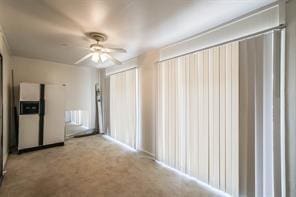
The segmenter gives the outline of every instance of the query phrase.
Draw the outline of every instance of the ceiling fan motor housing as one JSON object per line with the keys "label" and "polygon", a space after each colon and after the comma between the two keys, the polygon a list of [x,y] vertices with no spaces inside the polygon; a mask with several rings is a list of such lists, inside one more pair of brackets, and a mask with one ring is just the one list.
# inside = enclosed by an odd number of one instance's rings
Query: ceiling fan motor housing
{"label": "ceiling fan motor housing", "polygon": [[86,35],[92,39],[96,40],[98,42],[102,42],[106,41],[108,37],[107,36],[107,35],[102,33],[96,32],[90,32],[86,34]]}
{"label": "ceiling fan motor housing", "polygon": [[103,46],[97,43],[93,44],[91,44],[90,47],[92,51],[99,51],[104,48]]}

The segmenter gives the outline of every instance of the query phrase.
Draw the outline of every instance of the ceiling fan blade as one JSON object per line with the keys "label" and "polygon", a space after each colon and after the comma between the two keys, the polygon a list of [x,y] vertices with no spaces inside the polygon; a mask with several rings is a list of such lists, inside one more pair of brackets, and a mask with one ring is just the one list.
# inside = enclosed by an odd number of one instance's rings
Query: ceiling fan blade
{"label": "ceiling fan blade", "polygon": [[121,62],[110,55],[106,53],[102,54],[114,63],[114,64],[121,65],[122,63]]}
{"label": "ceiling fan blade", "polygon": [[92,56],[92,53],[90,53],[86,55],[74,63],[74,64],[78,64],[84,61],[88,58]]}
{"label": "ceiling fan blade", "polygon": [[126,53],[127,51],[125,49],[121,48],[105,48],[105,47],[101,49],[102,52],[109,53]]}

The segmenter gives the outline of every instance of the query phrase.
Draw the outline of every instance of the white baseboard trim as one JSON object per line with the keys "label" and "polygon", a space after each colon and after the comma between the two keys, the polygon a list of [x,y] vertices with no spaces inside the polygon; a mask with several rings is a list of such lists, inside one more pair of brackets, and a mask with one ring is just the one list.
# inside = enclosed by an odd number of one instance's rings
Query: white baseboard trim
{"label": "white baseboard trim", "polygon": [[146,151],[140,148],[136,149],[140,152],[142,152],[149,155],[150,156],[154,158],[155,158],[155,154],[152,153],[148,151]]}

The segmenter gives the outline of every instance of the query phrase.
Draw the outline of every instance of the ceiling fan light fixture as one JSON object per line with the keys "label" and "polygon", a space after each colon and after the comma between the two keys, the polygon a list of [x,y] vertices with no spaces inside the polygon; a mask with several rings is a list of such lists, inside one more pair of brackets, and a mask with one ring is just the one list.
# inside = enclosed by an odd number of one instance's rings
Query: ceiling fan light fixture
{"label": "ceiling fan light fixture", "polygon": [[100,55],[99,52],[94,52],[91,59],[93,59],[91,60],[97,63],[99,63],[100,59]]}
{"label": "ceiling fan light fixture", "polygon": [[79,64],[89,58],[91,58],[92,61],[99,64],[103,64],[105,62],[109,60],[113,63],[120,66],[121,62],[114,58],[111,54],[112,53],[126,53],[126,50],[122,48],[111,48],[105,47],[102,45],[100,43],[107,40],[107,36],[104,34],[96,32],[92,32],[90,33],[86,33],[87,36],[96,41],[96,43],[90,45],[90,50],[91,52],[84,56],[74,63],[75,64]]}
{"label": "ceiling fan light fixture", "polygon": [[104,62],[108,60],[108,58],[104,53],[100,55],[101,61]]}

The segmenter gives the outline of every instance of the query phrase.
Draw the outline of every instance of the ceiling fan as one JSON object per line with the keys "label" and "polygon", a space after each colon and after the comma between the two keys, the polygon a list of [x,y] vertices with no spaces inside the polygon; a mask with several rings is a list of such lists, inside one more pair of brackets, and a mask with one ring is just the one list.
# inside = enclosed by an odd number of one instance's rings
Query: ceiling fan
{"label": "ceiling fan", "polygon": [[86,33],[87,36],[96,41],[96,43],[95,44],[91,44],[90,47],[91,52],[78,60],[73,64],[78,64],[84,61],[89,58],[91,58],[91,60],[97,63],[102,64],[106,61],[109,60],[118,65],[122,63],[111,55],[111,53],[126,53],[126,50],[122,48],[107,48],[99,43],[107,40],[107,36],[105,34],[96,32]]}

